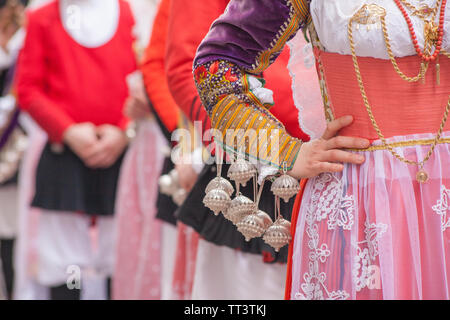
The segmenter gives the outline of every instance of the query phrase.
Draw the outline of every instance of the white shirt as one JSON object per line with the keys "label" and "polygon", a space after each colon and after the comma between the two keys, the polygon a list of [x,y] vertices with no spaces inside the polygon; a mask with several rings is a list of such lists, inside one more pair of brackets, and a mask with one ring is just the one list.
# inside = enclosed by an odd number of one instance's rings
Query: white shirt
{"label": "white shirt", "polygon": [[117,29],[120,16],[119,0],[59,0],[60,13],[64,28],[73,39],[81,45],[90,48],[100,47],[108,42],[115,34]]}
{"label": "white shirt", "polygon": [[[347,55],[351,55],[347,29],[349,21],[356,12],[365,4],[376,4],[386,9],[387,14],[386,17],[387,28],[393,52],[396,57],[416,55],[416,52],[412,42],[408,26],[401,12],[393,0],[312,0],[311,5],[311,13],[315,27],[321,43],[327,51]],[[381,28],[367,30],[366,25],[358,29],[353,28],[353,33],[356,45],[356,52],[358,56],[374,57],[384,59],[388,59],[385,42]],[[424,38],[423,34],[424,26],[424,22],[419,18],[407,10],[409,16],[413,23],[419,45],[423,50]],[[408,0],[411,4],[418,8],[425,3],[432,9],[438,0]],[[450,31],[450,5],[447,5],[446,10],[444,29]],[[445,32],[442,47],[445,49],[450,49],[450,32]],[[437,24],[439,21],[439,11],[436,18]]]}

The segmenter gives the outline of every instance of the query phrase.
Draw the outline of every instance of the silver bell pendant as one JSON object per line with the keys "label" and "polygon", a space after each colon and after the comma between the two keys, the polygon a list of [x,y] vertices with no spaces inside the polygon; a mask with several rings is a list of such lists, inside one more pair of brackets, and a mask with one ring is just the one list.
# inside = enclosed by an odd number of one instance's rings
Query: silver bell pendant
{"label": "silver bell pendant", "polygon": [[294,178],[288,175],[286,165],[284,162],[283,167],[283,173],[280,177],[276,178],[272,184],[271,189],[272,193],[276,196],[282,198],[286,203],[290,201],[288,200],[299,193],[300,185],[298,181]]}
{"label": "silver bell pendant", "polygon": [[221,212],[226,212],[229,206],[230,206],[231,200],[229,194],[223,189],[213,189],[207,193],[203,200],[204,205],[208,208],[213,211],[216,216]]}
{"label": "silver bell pendant", "polygon": [[269,245],[274,248],[276,252],[279,252],[282,247],[289,244],[292,239],[290,231],[290,222],[282,218],[278,218],[273,225],[268,228],[263,237],[263,240]]}
{"label": "silver bell pendant", "polygon": [[224,217],[235,225],[239,222],[246,216],[256,212],[257,208],[255,203],[250,199],[242,194],[238,194],[231,202],[227,210],[223,212]]}
{"label": "silver bell pendant", "polygon": [[174,169],[167,174],[161,176],[158,181],[159,186],[161,193],[172,197],[179,188],[178,179],[178,175],[177,171]]}
{"label": "silver bell pendant", "polygon": [[206,194],[215,189],[221,189],[225,191],[230,197],[234,192],[234,188],[232,184],[226,179],[220,176],[217,176],[217,177],[210,181],[205,190]]}
{"label": "silver bell pendant", "polygon": [[[239,232],[244,236],[246,241],[249,241],[254,238],[261,237],[270,226],[273,222],[270,216],[265,212],[261,210],[257,210],[257,211],[243,217],[236,225]],[[265,181],[264,180],[259,189],[258,195],[256,199],[256,208],[258,207]]]}
{"label": "silver bell pendant", "polygon": [[255,166],[249,162],[242,158],[239,158],[229,167],[227,175],[230,179],[236,182],[236,184],[240,184],[244,187],[248,181],[257,174],[257,170]]}
{"label": "silver bell pendant", "polygon": [[275,208],[277,217],[275,222],[267,229],[262,239],[269,245],[274,248],[276,252],[279,252],[282,247],[289,244],[292,239],[291,232],[291,223],[287,220],[281,216],[280,209],[279,199],[280,198],[276,197],[275,202],[276,203]]}
{"label": "silver bell pendant", "polygon": [[244,236],[246,241],[250,241],[252,239],[256,238],[261,237],[272,224],[273,222],[270,216],[266,213],[264,211],[258,210],[258,212],[246,216],[240,221],[236,224],[238,231]]}
{"label": "silver bell pendant", "polygon": [[172,196],[172,198],[174,202],[177,206],[181,206],[186,199],[188,194],[187,193],[183,188],[179,188]]}
{"label": "silver bell pendant", "polygon": [[221,212],[226,212],[231,202],[231,198],[230,198],[234,191],[234,189],[231,183],[225,179],[221,177],[223,155],[222,150],[218,147],[216,154],[217,173],[217,177],[212,180],[207,186],[205,190],[206,195],[203,200],[204,205],[208,208],[213,211],[216,216]]}

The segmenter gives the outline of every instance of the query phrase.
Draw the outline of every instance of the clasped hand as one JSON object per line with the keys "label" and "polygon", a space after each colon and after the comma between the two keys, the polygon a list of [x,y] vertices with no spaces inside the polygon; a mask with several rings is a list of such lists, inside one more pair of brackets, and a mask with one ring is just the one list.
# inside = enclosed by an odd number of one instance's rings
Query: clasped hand
{"label": "clasped hand", "polygon": [[114,164],[120,155],[122,154],[128,143],[128,140],[124,132],[119,128],[115,126],[107,124],[98,126],[88,122],[71,125],[65,132],[63,138],[65,143],[77,154],[87,167],[94,168],[107,168]]}

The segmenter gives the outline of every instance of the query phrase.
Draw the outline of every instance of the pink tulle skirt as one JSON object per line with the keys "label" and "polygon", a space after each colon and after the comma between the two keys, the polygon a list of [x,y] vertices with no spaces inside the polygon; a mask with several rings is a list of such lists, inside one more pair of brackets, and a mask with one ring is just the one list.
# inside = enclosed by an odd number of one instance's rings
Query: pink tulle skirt
{"label": "pink tulle skirt", "polygon": [[164,139],[155,121],[141,121],[137,135],[130,147],[122,164],[116,200],[116,230],[117,234],[116,257],[113,279],[113,299],[154,300],[160,299],[161,291],[161,222],[155,219],[156,209],[156,201],[158,189],[158,178],[162,169]]}
{"label": "pink tulle skirt", "polygon": [[[293,246],[291,299],[450,299],[450,143],[439,144],[424,168],[429,176],[429,181],[423,185],[416,181],[417,167],[407,165],[393,157],[388,150],[365,151],[366,161],[362,166],[347,165],[341,174],[324,173],[308,182],[305,188],[298,218]],[[409,160],[420,161],[425,157],[430,145],[415,145],[395,149]],[[432,133],[390,138],[388,142],[434,139]],[[443,138],[450,139],[450,133],[446,132]]]}

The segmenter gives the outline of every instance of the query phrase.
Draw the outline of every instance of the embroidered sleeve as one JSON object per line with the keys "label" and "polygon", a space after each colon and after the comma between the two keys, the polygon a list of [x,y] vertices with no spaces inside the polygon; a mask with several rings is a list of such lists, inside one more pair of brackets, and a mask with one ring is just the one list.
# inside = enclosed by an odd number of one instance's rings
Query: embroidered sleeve
{"label": "embroidered sleeve", "polygon": [[255,159],[264,164],[268,164],[279,168],[284,165],[291,169],[301,145],[301,141],[289,135],[280,121],[273,116],[269,110],[273,103],[269,90],[264,88],[264,81],[261,74],[279,55],[286,42],[294,36],[298,30],[309,22],[308,0],[231,0],[225,13],[214,22],[208,34],[198,49],[194,67],[194,77],[202,102],[210,116],[212,128],[216,129],[216,140],[229,152],[245,153],[249,157]]}

